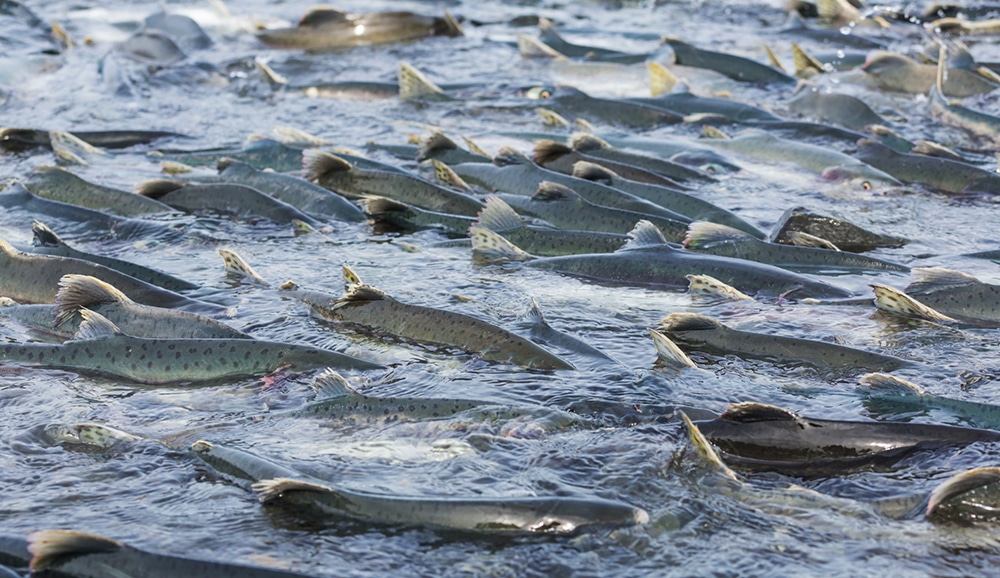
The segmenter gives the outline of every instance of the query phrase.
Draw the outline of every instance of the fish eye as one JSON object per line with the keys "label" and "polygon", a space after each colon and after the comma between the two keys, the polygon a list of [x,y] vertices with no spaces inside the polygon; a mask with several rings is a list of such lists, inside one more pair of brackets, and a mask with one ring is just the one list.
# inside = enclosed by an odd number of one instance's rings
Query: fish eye
{"label": "fish eye", "polygon": [[866,180],[861,182],[861,186],[864,190],[868,191],[872,190],[873,187],[871,182]]}
{"label": "fish eye", "polygon": [[526,91],[526,97],[534,99],[549,99],[552,94],[551,88],[542,86],[532,87]]}

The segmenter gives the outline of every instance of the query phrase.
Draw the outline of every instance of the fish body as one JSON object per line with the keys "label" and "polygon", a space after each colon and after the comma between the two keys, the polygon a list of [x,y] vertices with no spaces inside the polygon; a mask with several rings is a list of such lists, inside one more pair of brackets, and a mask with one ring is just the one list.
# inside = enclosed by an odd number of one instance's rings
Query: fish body
{"label": "fish body", "polygon": [[749,59],[725,53],[701,49],[678,39],[667,37],[663,42],[672,49],[674,56],[674,63],[684,66],[713,70],[735,80],[765,84],[775,83],[782,84],[794,84],[796,80],[781,71]]}
{"label": "fish body", "polygon": [[1000,147],[1000,116],[980,112],[966,107],[957,102],[950,101],[943,96],[937,87],[933,86],[930,90],[930,110],[932,114],[946,123],[963,128],[971,133],[988,141],[995,145]]}
{"label": "fish body", "polygon": [[249,165],[260,170],[271,169],[280,173],[296,171],[302,169],[302,149],[270,139],[255,139],[244,147],[239,149],[220,149],[200,151],[157,153],[150,158],[171,160],[191,166],[203,166],[216,165],[221,158],[231,158]]}
{"label": "fish body", "polygon": [[549,96],[543,101],[545,106],[565,116],[579,116],[591,119],[595,119],[615,125],[623,125],[635,128],[650,128],[679,123],[683,119],[681,115],[661,107],[626,99],[608,99],[591,96],[576,88],[564,85],[560,85],[553,88],[547,88]]}
{"label": "fish body", "polygon": [[861,140],[854,156],[864,162],[891,175],[903,182],[921,184],[945,193],[960,194],[1000,194],[1000,175],[986,171],[965,163],[943,158],[897,152],[882,144],[871,140]]}
{"label": "fish body", "polygon": [[980,467],[956,474],[935,488],[928,498],[925,513],[928,519],[934,522],[958,522],[968,524],[994,524],[1000,520],[998,513],[1000,506],[1000,467]]}
{"label": "fish body", "polygon": [[369,197],[358,201],[367,216],[374,221],[385,223],[405,229],[442,228],[451,233],[464,236],[469,228],[475,221],[471,216],[455,215],[422,209],[408,205],[402,202],[382,197]]}
{"label": "fish body", "polygon": [[928,392],[917,385],[890,375],[874,373],[863,376],[860,381],[864,387],[861,392],[868,398],[891,402],[906,408],[941,409],[955,414],[981,427],[1000,430],[1000,405],[991,404],[942,396]]}
{"label": "fish body", "polygon": [[294,221],[301,221],[314,226],[320,226],[316,220],[293,206],[269,196],[252,187],[234,183],[195,184],[166,180],[155,180],[142,183],[138,186],[140,195],[154,198],[176,209],[193,213],[201,212],[226,213],[242,217],[263,218],[279,224],[290,224]]}
{"label": "fish body", "polygon": [[[637,167],[676,181],[685,182],[691,181],[714,182],[714,178],[703,171],[697,170],[670,160],[619,150],[603,139],[589,134],[583,134],[572,137],[570,144],[574,150],[593,158],[587,159],[600,164],[604,161],[611,161]],[[613,166],[607,168],[614,170]]]}
{"label": "fish body", "polygon": [[789,109],[799,114],[808,116],[849,128],[853,130],[862,131],[869,125],[886,125],[891,124],[872,110],[869,106],[859,99],[849,95],[823,92],[813,89],[807,89],[802,91],[787,103]]}
{"label": "fish body", "polygon": [[827,240],[843,251],[862,252],[882,247],[898,247],[907,243],[906,239],[871,232],[846,221],[832,217],[815,213],[801,207],[795,207],[785,211],[767,239],[772,243],[794,244],[790,235],[797,232],[806,233]]}
{"label": "fish body", "polygon": [[684,185],[666,176],[632,165],[610,160],[596,158],[574,150],[566,145],[552,141],[538,141],[535,146],[535,151],[532,157],[533,162],[549,170],[573,176],[575,165],[580,162],[595,163],[610,170],[623,177],[634,180],[676,190],[689,188]]}
{"label": "fish body", "polygon": [[552,21],[543,17],[539,22],[539,37],[542,42],[562,55],[571,58],[581,58],[589,60],[618,62],[623,64],[641,62],[647,59],[649,54],[631,54],[607,48],[574,44],[565,40],[555,27]]}
{"label": "fish body", "polygon": [[40,197],[75,205],[124,217],[175,213],[174,209],[167,205],[139,195],[87,182],[68,171],[59,167],[43,166],[34,169],[29,177],[23,183],[28,190]]}
{"label": "fish body", "polygon": [[360,14],[349,14],[325,7],[321,7],[306,14],[296,27],[290,28],[265,30],[257,33],[257,38],[267,45],[277,48],[322,51],[342,49],[360,46],[402,43],[434,36],[461,36],[461,30],[453,20],[422,15],[404,11],[379,12]]}
{"label": "fish body", "polygon": [[877,40],[857,34],[858,27],[842,27],[833,29],[808,27],[798,13],[792,12],[785,26],[774,33],[778,35],[803,39],[832,45],[836,47],[846,47],[876,49],[881,48],[885,45]]}
{"label": "fish body", "polygon": [[667,109],[685,115],[703,113],[718,114],[736,123],[752,123],[782,121],[783,119],[763,109],[728,99],[701,97],[689,92],[674,92],[650,98],[636,98],[630,99],[640,102]]}
{"label": "fish body", "polygon": [[[160,139],[186,136],[178,133],[162,131],[121,130],[113,131],[71,131],[72,135],[91,145],[102,148],[126,148],[142,144],[147,144]],[[45,130],[14,128],[2,128],[0,132],[0,147],[7,150],[16,151],[28,148],[40,147],[51,148],[50,131]]]}
{"label": "fish body", "polygon": [[965,273],[941,268],[917,268],[912,271],[914,281],[904,289],[906,293],[920,302],[940,313],[974,325],[993,325],[1000,324],[1000,285],[996,285],[985,283]]}
{"label": "fish body", "polygon": [[[932,64],[922,64],[900,54],[878,50],[870,53],[865,63],[861,68],[872,78],[878,86],[886,90],[916,94],[927,94],[936,83],[937,67]],[[945,93],[952,96],[961,98],[989,93],[999,86],[973,71],[956,68],[948,68],[947,77],[944,83]]]}

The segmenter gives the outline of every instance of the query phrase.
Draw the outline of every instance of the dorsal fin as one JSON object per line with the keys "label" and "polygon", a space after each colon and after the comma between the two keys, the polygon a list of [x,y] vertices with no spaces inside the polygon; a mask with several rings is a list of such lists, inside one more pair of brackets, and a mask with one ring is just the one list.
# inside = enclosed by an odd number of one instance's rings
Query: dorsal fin
{"label": "dorsal fin", "polygon": [[526,164],[530,163],[531,161],[527,156],[513,148],[508,146],[503,146],[493,158],[493,164],[500,167],[504,166]]}
{"label": "dorsal fin", "polygon": [[953,476],[938,486],[931,492],[925,514],[929,518],[933,518],[942,504],[951,499],[974,489],[988,485],[1000,482],[1000,467],[981,467],[965,471]]}
{"label": "dorsal fin", "polygon": [[287,280],[279,285],[278,290],[281,291],[294,291],[300,289],[300,286],[292,280]]}
{"label": "dorsal fin", "polygon": [[653,61],[647,61],[647,65],[651,95],[655,97],[673,92],[680,82],[678,78],[668,69],[660,63]]}
{"label": "dorsal fin", "polygon": [[530,198],[534,201],[547,202],[581,202],[583,199],[577,192],[566,186],[561,184],[549,181],[542,181],[538,186],[536,193]]}
{"label": "dorsal fin", "polygon": [[684,247],[690,249],[709,248],[715,244],[721,243],[740,242],[755,240],[750,234],[721,224],[704,221],[696,221],[689,225],[687,234],[683,242]]}
{"label": "dorsal fin", "polygon": [[476,254],[516,261],[524,261],[536,258],[525,252],[497,233],[482,227],[472,225],[468,231],[472,241],[472,251]]}
{"label": "dorsal fin", "polygon": [[272,130],[273,134],[277,137],[278,142],[289,145],[296,146],[313,147],[331,145],[333,142],[317,136],[297,128],[285,125],[277,125]]}
{"label": "dorsal fin", "polygon": [[268,502],[276,499],[280,499],[284,493],[295,491],[306,491],[326,493],[330,493],[334,492],[333,488],[312,482],[287,478],[276,478],[274,479],[261,480],[252,484],[251,488],[257,495],[258,499],[262,502]]}
{"label": "dorsal fin", "polygon": [[581,131],[585,133],[592,133],[596,131],[596,130],[593,124],[585,118],[578,117],[574,119],[573,124],[574,130]]}
{"label": "dorsal fin", "polygon": [[541,140],[536,143],[533,156],[531,158],[534,163],[541,165],[554,161],[567,154],[574,153],[573,149],[561,143],[550,140]]}
{"label": "dorsal fin", "polygon": [[301,17],[298,23],[298,27],[315,27],[324,24],[334,22],[340,22],[348,19],[348,14],[340,10],[326,6],[313,6]]}
{"label": "dorsal fin", "polygon": [[599,182],[610,182],[619,177],[619,175],[610,169],[595,163],[580,160],[574,164],[572,176],[590,181]]}
{"label": "dorsal fin", "polygon": [[937,311],[921,303],[917,300],[894,288],[878,284],[872,284],[871,287],[875,294],[875,305],[880,310],[912,318],[935,322],[955,322],[956,320]]}
{"label": "dorsal fin", "polygon": [[541,325],[547,325],[544,315],[537,300],[533,297],[530,300],[530,305],[524,316],[525,319],[532,325],[540,326]]}
{"label": "dorsal fin", "polygon": [[434,169],[435,177],[438,181],[445,185],[465,191],[471,191],[472,189],[453,169],[444,163],[436,159],[432,159],[432,165]]}
{"label": "dorsal fin", "polygon": [[452,140],[439,131],[435,130],[426,138],[421,141],[418,150],[418,155],[417,157],[419,161],[427,160],[431,154],[438,151],[453,150],[459,149],[458,145]]}
{"label": "dorsal fin", "polygon": [[110,284],[91,276],[76,274],[67,274],[62,277],[58,283],[60,288],[57,293],[55,300],[55,326],[61,326],[82,308],[88,308],[102,304],[113,303],[133,304],[132,300],[119,290]]}
{"label": "dorsal fin", "polygon": [[252,284],[265,287],[269,286],[269,283],[261,276],[239,255],[231,250],[219,248],[217,252],[223,260],[226,273],[235,276],[241,277]]}
{"label": "dorsal fin", "polygon": [[566,56],[547,44],[532,36],[524,34],[520,34],[517,39],[519,54],[524,58],[549,58],[557,60],[569,60]]}
{"label": "dorsal fin", "polygon": [[488,153],[476,143],[468,137],[463,136],[463,139],[466,144],[468,148],[469,152],[482,156],[488,159],[492,159],[492,155]]}
{"label": "dorsal fin", "polygon": [[824,65],[803,49],[796,43],[792,43],[792,49],[793,61],[795,69],[795,76],[801,78],[807,78],[815,74],[825,72]]}
{"label": "dorsal fin", "polygon": [[186,184],[185,182],[171,179],[153,179],[141,182],[135,185],[134,189],[136,193],[142,196],[158,200],[169,193],[183,188]]}
{"label": "dorsal fin", "polygon": [[315,149],[307,149],[303,151],[303,168],[305,172],[304,178],[309,181],[315,181],[325,174],[333,172],[343,172],[353,170],[352,165],[347,161],[331,153]]}
{"label": "dorsal fin", "polygon": [[0,253],[3,253],[9,256],[13,256],[21,254],[21,252],[11,245],[4,239],[0,238]]}
{"label": "dorsal fin", "polygon": [[841,251],[834,243],[820,237],[800,231],[788,231],[787,235],[794,245],[798,246],[820,248],[836,251]]}
{"label": "dorsal fin", "polygon": [[450,12],[447,8],[443,8],[444,20],[446,28],[444,35],[448,37],[457,37],[464,36],[464,32],[458,20]]}
{"label": "dorsal fin", "polygon": [[763,47],[768,57],[769,62],[772,67],[782,72],[785,72],[784,66],[782,64],[768,44],[764,43]]}
{"label": "dorsal fin", "polygon": [[32,242],[33,246],[50,247],[55,247],[66,246],[59,236],[47,226],[36,219],[32,224],[33,240]]}
{"label": "dorsal fin", "polygon": [[570,146],[575,150],[579,152],[585,152],[602,149],[609,150],[613,150],[612,146],[602,139],[592,134],[582,132],[573,134],[570,139]]}
{"label": "dorsal fin", "polygon": [[706,124],[702,127],[701,136],[702,138],[713,139],[730,139],[730,137],[722,131],[712,126]]}
{"label": "dorsal fin", "polygon": [[962,155],[948,147],[932,141],[922,140],[917,140],[909,153],[932,157],[943,158],[960,162],[964,162]]}
{"label": "dorsal fin", "polygon": [[675,368],[693,368],[697,366],[675,343],[666,336],[654,329],[648,329],[658,355],[657,362]]}
{"label": "dorsal fin", "polygon": [[274,88],[288,85],[288,79],[275,71],[264,58],[258,55],[254,59],[254,65],[256,69],[267,84]]}
{"label": "dorsal fin", "polygon": [[79,309],[82,321],[73,339],[78,341],[100,339],[122,334],[121,330],[113,323],[101,314],[84,307]]}
{"label": "dorsal fin", "polygon": [[481,210],[475,223],[477,226],[501,233],[512,230],[516,230],[525,226],[524,222],[514,209],[510,207],[507,203],[500,198],[494,195],[486,196],[484,208]]}
{"label": "dorsal fin", "polygon": [[387,213],[411,211],[411,207],[403,202],[383,197],[367,197],[358,201],[364,211],[368,216],[375,217]]}
{"label": "dorsal fin", "polygon": [[661,320],[658,327],[660,331],[667,333],[685,331],[696,331],[725,329],[728,327],[715,319],[701,314],[681,312],[676,312],[668,315]]}
{"label": "dorsal fin", "polygon": [[65,560],[77,556],[99,553],[113,552],[125,547],[122,543],[102,536],[69,530],[44,530],[35,532],[28,536],[28,551],[33,555],[29,567],[32,572],[41,572],[61,560]]}
{"label": "dorsal fin", "polygon": [[440,87],[428,79],[424,74],[408,63],[403,62],[399,62],[398,71],[399,96],[401,100],[412,100],[416,99],[431,100],[451,100]]}
{"label": "dorsal fin", "polygon": [[724,475],[734,480],[738,480],[736,475],[719,457],[708,440],[700,430],[688,417],[684,412],[679,412],[687,430],[690,442],[704,460],[717,469]]}
{"label": "dorsal fin", "polygon": [[698,295],[724,299],[732,301],[748,300],[752,300],[752,298],[731,286],[713,277],[706,275],[685,275],[689,282],[689,293]]}
{"label": "dorsal fin", "polygon": [[891,375],[883,373],[870,373],[862,376],[859,380],[860,384],[874,391],[899,397],[906,396],[908,397],[925,395],[923,389],[919,386],[913,383]]}
{"label": "dorsal fin", "polygon": [[542,119],[543,125],[553,127],[566,127],[570,126],[570,122],[561,115],[549,109],[540,107],[535,109],[536,111]]}
{"label": "dorsal fin", "polygon": [[668,246],[665,238],[659,228],[647,220],[643,219],[638,221],[631,231],[627,234],[628,240],[618,251],[638,249],[649,247],[660,246],[664,247]]}
{"label": "dorsal fin", "polygon": [[347,397],[360,396],[350,385],[344,377],[331,368],[327,368],[315,377],[312,384],[312,388],[317,392],[317,401]]}
{"label": "dorsal fin", "polygon": [[356,285],[363,285],[359,275],[349,266],[345,264],[342,267],[342,277],[345,285],[348,289]]}
{"label": "dorsal fin", "polygon": [[720,417],[720,419],[743,423],[751,423],[765,421],[793,421],[798,422],[802,420],[793,412],[789,410],[770,405],[754,402],[742,402],[744,403],[731,404]]}
{"label": "dorsal fin", "polygon": [[915,268],[911,270],[911,275],[914,280],[904,291],[912,295],[921,295],[930,294],[940,291],[984,284],[980,280],[963,272],[942,268],[935,267],[933,268]]}
{"label": "dorsal fin", "polygon": [[335,301],[331,307],[335,310],[353,304],[391,299],[386,293],[374,287],[363,284],[355,284],[349,286],[343,296]]}

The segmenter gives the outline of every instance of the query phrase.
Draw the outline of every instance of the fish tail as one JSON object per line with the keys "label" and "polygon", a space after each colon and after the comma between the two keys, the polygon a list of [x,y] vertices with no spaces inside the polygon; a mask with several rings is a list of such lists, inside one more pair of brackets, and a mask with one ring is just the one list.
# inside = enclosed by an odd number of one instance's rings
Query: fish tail
{"label": "fish tail", "polygon": [[28,550],[33,556],[29,566],[32,572],[41,571],[52,566],[59,560],[89,554],[114,552],[124,547],[122,543],[102,536],[71,530],[43,530],[35,532],[28,536]]}
{"label": "fish tail", "polygon": [[474,225],[469,228],[469,234],[472,240],[472,246],[474,254],[486,255],[514,261],[526,261],[534,258],[533,256],[525,252],[500,235],[490,230],[480,226]]}
{"label": "fish tail", "polygon": [[327,152],[316,149],[307,149],[303,151],[303,168],[305,172],[304,179],[314,182],[323,176],[329,173],[350,171],[353,167],[347,161],[342,158]]}
{"label": "fish tail", "polygon": [[955,320],[923,304],[901,291],[885,285],[873,284],[871,286],[875,294],[875,305],[880,310],[908,317],[934,322],[955,322]]}
{"label": "fish tail", "polygon": [[657,362],[679,369],[697,367],[695,363],[670,339],[655,329],[648,329],[658,356]]}
{"label": "fish tail", "polygon": [[410,64],[401,61],[398,66],[398,74],[399,96],[401,100],[430,99],[447,99],[447,97],[442,89],[431,81],[422,73]]}
{"label": "fish tail", "polygon": [[252,284],[264,287],[269,286],[269,283],[260,275],[239,255],[236,252],[226,249],[219,248],[217,252],[223,260],[226,273],[232,275],[242,277]]}

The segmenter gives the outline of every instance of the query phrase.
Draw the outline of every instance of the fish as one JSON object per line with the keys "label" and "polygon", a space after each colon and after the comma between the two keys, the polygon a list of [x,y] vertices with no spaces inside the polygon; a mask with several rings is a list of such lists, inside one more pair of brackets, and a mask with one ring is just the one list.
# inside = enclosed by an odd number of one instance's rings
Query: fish
{"label": "fish", "polygon": [[433,131],[430,136],[421,140],[416,157],[419,162],[432,159],[440,161],[447,165],[457,164],[467,162],[491,162],[491,157],[483,154],[479,151],[462,149],[452,140],[438,131]]}
{"label": "fish", "polygon": [[54,303],[58,289],[57,284],[64,275],[73,273],[93,276],[110,283],[131,295],[139,303],[163,307],[175,307],[210,310],[219,306],[195,300],[137,279],[104,266],[75,258],[23,253],[17,250],[4,240],[0,239],[0,293],[21,303]]}
{"label": "fish", "polygon": [[776,69],[749,59],[725,53],[706,50],[698,48],[682,40],[668,36],[662,38],[662,44],[669,47],[673,53],[673,62],[680,65],[713,70],[738,81],[766,84],[793,84],[797,81],[792,77]]}
{"label": "fish", "polygon": [[573,176],[574,165],[580,162],[590,162],[606,168],[615,172],[625,178],[640,182],[657,185],[675,190],[687,189],[688,187],[670,178],[642,168],[618,162],[595,158],[579,152],[564,144],[549,140],[536,141],[532,161],[549,170]]}
{"label": "fish", "polygon": [[131,59],[150,66],[168,67],[185,59],[187,55],[168,34],[155,30],[139,30],[118,45],[118,52]]}
{"label": "fish", "polygon": [[841,50],[825,53],[810,53],[797,44],[792,42],[792,53],[797,77],[807,79],[817,74],[838,71],[852,70],[863,65],[867,57],[867,52]]}
{"label": "fish", "polygon": [[667,366],[677,369],[697,368],[697,365],[675,343],[662,333],[654,329],[647,329],[653,341],[657,354],[657,364]]}
{"label": "fish", "polygon": [[1000,405],[946,397],[928,392],[916,384],[894,376],[882,373],[870,373],[861,376],[859,390],[866,398],[891,403],[908,411],[934,409],[940,409],[950,412],[979,427],[997,430],[1000,429]]}
{"label": "fish", "polygon": [[408,229],[441,228],[452,234],[464,236],[468,228],[476,221],[472,217],[461,215],[455,215],[421,209],[396,200],[383,197],[370,196],[359,200],[358,203],[369,218],[378,223],[386,223],[399,228]]}
{"label": "fish", "polygon": [[528,267],[554,271],[603,283],[671,289],[687,288],[687,275],[708,274],[744,292],[796,298],[815,297],[850,297],[851,291],[772,266],[743,260],[695,253],[670,246],[656,227],[648,222],[640,221],[629,234],[630,240],[624,247],[613,253],[540,258],[524,252],[496,233],[480,227],[470,227],[474,254],[493,256],[506,260],[521,261]]}
{"label": "fish", "polygon": [[[116,149],[151,143],[158,140],[172,138],[188,138],[180,133],[164,131],[120,130],[110,131],[70,131],[72,135],[91,145],[103,148]],[[46,130],[21,128],[0,128],[0,148],[14,152],[39,147],[51,149],[50,131]]]}
{"label": "fish", "polygon": [[47,442],[56,445],[67,446],[92,451],[104,451],[120,445],[140,441],[142,437],[98,423],[74,423],[72,424],[50,424],[45,427],[43,434]]}
{"label": "fish", "polygon": [[579,58],[604,62],[614,62],[622,64],[634,64],[643,62],[651,55],[647,54],[634,54],[600,47],[579,45],[567,42],[556,29],[554,24],[549,18],[539,18],[539,38],[544,44],[562,55],[572,58]]}
{"label": "fish", "polygon": [[212,40],[195,20],[185,15],[161,12],[148,15],[144,20],[144,27],[148,30],[156,30],[169,35],[185,48],[195,50],[207,49],[213,45]]}
{"label": "fish", "polygon": [[250,335],[207,317],[189,312],[150,306],[134,302],[125,294],[110,284],[90,276],[70,274],[61,277],[52,314],[55,328],[61,333],[76,334],[83,319],[79,313],[84,308],[99,313],[117,326],[128,335],[145,338],[224,339],[253,339]]}
{"label": "fish", "polygon": [[832,45],[836,47],[847,47],[873,49],[883,48],[884,44],[877,39],[867,37],[857,33],[859,29],[855,27],[842,27],[834,29],[809,27],[798,13],[793,11],[789,15],[784,27],[774,33],[783,36],[789,36]]}
{"label": "fish", "polygon": [[527,313],[523,316],[522,325],[526,326],[534,339],[548,345],[554,345],[561,349],[571,351],[584,356],[605,361],[615,361],[614,359],[598,349],[573,336],[553,328],[547,321],[537,301],[532,297]]}
{"label": "fish", "polygon": [[861,252],[869,251],[881,247],[899,247],[908,243],[907,239],[872,232],[846,221],[829,216],[819,214],[802,207],[793,207],[784,212],[768,237],[768,241],[774,243],[795,244],[792,239],[792,233],[803,232],[824,239],[833,244],[842,251]]}
{"label": "fish", "polygon": [[766,242],[727,226],[708,222],[694,222],[689,225],[689,230],[683,244],[685,248],[698,252],[737,258],[774,265],[794,271],[826,274],[871,271],[909,272],[910,268],[904,265],[843,251]]}
{"label": "fish", "polygon": [[87,182],[64,168],[50,166],[41,166],[33,169],[32,173],[22,183],[32,193],[39,197],[75,205],[124,217],[131,217],[158,214],[171,214],[176,212],[173,208],[157,201],[128,192]]}
{"label": "fish", "polygon": [[871,284],[875,297],[875,304],[877,309],[906,317],[938,323],[959,323],[954,319],[942,314],[923,304],[902,292],[891,287],[879,284]]}
{"label": "fish", "polygon": [[[603,161],[611,161],[637,167],[660,175],[667,178],[684,183],[689,181],[714,182],[715,178],[704,172],[666,159],[628,152],[616,148],[606,141],[595,135],[584,133],[578,133],[571,136],[569,144],[574,150],[591,158],[586,160],[599,164]],[[616,170],[609,166],[609,170]]]}
{"label": "fish", "polygon": [[975,325],[1000,326],[1000,285],[996,285],[985,283],[972,276],[962,272],[941,268],[914,268],[911,272],[913,282],[904,289],[906,294],[914,298],[927,307],[961,322]]}
{"label": "fish", "polygon": [[939,425],[889,422],[834,421],[803,417],[786,409],[753,402],[745,402],[729,406],[718,419],[694,422],[708,440],[724,452],[722,457],[729,465],[759,471],[773,471],[802,476],[840,475],[853,469],[869,469],[874,465],[887,466],[918,451],[966,445],[978,442],[1000,442],[1000,432],[988,430]]}
{"label": "fish", "polygon": [[900,153],[878,142],[868,139],[860,140],[854,157],[889,174],[907,184],[919,184],[944,194],[997,194],[1000,190],[1000,175],[976,167],[965,163],[948,159],[912,154]]}
{"label": "fish", "polygon": [[354,197],[371,196],[382,196],[420,208],[438,212],[474,217],[483,208],[480,201],[468,195],[444,188],[421,178],[407,173],[378,170],[367,170],[354,167],[339,156],[317,150],[308,150],[303,153],[303,164],[306,169],[306,179],[340,194]]}
{"label": "fish", "polygon": [[830,122],[854,130],[863,131],[870,125],[887,125],[891,124],[875,112],[860,99],[846,94],[823,92],[816,88],[807,87],[786,103],[789,109],[801,115],[809,116],[826,122]]}
{"label": "fish", "polygon": [[614,125],[622,125],[633,128],[646,129],[683,122],[683,116],[664,108],[628,99],[611,99],[594,97],[577,88],[566,85],[532,87],[524,94],[533,103],[537,100],[544,101],[545,106],[564,116],[582,116],[588,119],[595,119]]}
{"label": "fish", "polygon": [[374,12],[359,14],[351,14],[326,6],[311,8],[301,19],[296,27],[264,30],[256,34],[258,39],[269,46],[282,49],[301,49],[315,52],[335,50],[362,46],[403,43],[436,36],[454,37],[463,36],[461,26],[446,10],[444,18],[421,15],[405,11]]}
{"label": "fish", "polygon": [[110,268],[145,282],[173,291],[184,291],[198,289],[198,285],[148,267],[120,259],[87,253],[75,249],[66,244],[55,232],[42,222],[35,220],[32,225],[33,245],[26,251],[32,253],[73,258],[91,262]]}
{"label": "fish", "polygon": [[156,199],[176,209],[188,212],[204,212],[230,214],[246,218],[263,218],[278,224],[290,224],[294,221],[301,221],[315,227],[321,226],[318,221],[291,205],[271,197],[254,188],[239,184],[222,183],[216,184],[191,184],[186,182],[166,179],[154,179],[137,184],[136,189],[139,195]]}
{"label": "fish", "polygon": [[730,226],[761,239],[766,235],[757,228],[730,211],[687,193],[653,185],[631,181],[602,166],[586,162],[578,162],[574,167],[573,176],[579,178],[600,183],[632,194],[680,214],[693,221],[702,220],[714,222]]}
{"label": "fish", "polygon": [[182,575],[191,578],[203,578],[227,576],[239,576],[249,578],[304,578],[309,575],[289,571],[217,561],[204,560],[150,552],[136,548],[115,540],[94,534],[71,530],[40,530],[28,535],[28,549],[32,555],[30,566],[32,574],[100,578],[122,577],[141,578],[175,578]]}
{"label": "fish", "polygon": [[932,115],[948,124],[962,128],[996,146],[1000,146],[1000,116],[993,115],[977,111],[963,106],[960,102],[947,100],[945,85],[946,63],[946,48],[942,47],[939,60],[935,85],[930,88],[929,103],[929,108]]}
{"label": "fish", "polygon": [[935,488],[928,498],[924,516],[932,522],[957,522],[970,524],[995,523],[1000,520],[997,513],[1000,502],[1000,468],[994,467],[978,467],[952,476]]}
{"label": "fish", "polygon": [[[765,110],[751,105],[728,99],[714,98],[698,96],[685,89],[656,96],[644,98],[634,97],[630,100],[664,108],[679,114],[688,115],[705,113],[719,115],[732,122],[745,123],[779,122],[783,119]],[[657,63],[650,63],[651,66]]]}
{"label": "fish", "polygon": [[938,31],[949,34],[970,35],[991,35],[1000,34],[1000,20],[996,18],[978,21],[949,17],[935,20],[928,24],[928,29]]}
{"label": "fish", "polygon": [[390,524],[416,525],[488,533],[572,533],[583,527],[595,525],[614,526],[644,524],[650,520],[645,511],[622,502],[598,498],[554,497],[453,497],[389,495],[338,487],[237,449],[199,440],[191,449],[208,463],[226,473],[253,480],[253,488],[262,502],[276,502],[295,506],[323,517],[336,516]]}
{"label": "fish", "polygon": [[303,290],[293,283],[285,283],[279,288],[308,305],[313,312],[326,319],[354,324],[413,341],[456,347],[475,354],[483,359],[542,369],[574,369],[571,364],[524,338],[472,316],[435,308],[407,304],[398,301],[379,289],[364,284],[352,285],[342,297],[316,291]]}
{"label": "fish", "polygon": [[[880,88],[891,91],[918,94],[927,94],[936,83],[937,67],[931,64],[921,64],[903,55],[881,50],[877,50],[870,53],[861,70],[865,71]],[[958,68],[949,68],[944,85],[945,93],[962,98],[991,92],[1000,86],[992,82],[975,72]]]}
{"label": "fish", "polygon": [[514,209],[502,199],[494,195],[488,195],[485,201],[485,206],[473,224],[496,232],[527,252],[542,256],[553,256],[584,253],[609,253],[621,248],[629,238],[624,234],[557,229],[527,224]]}
{"label": "fish", "polygon": [[728,301],[753,301],[751,297],[728,285],[708,275],[686,275],[689,282],[688,293],[693,296]]}
{"label": "fish", "polygon": [[256,138],[252,137],[246,146],[239,149],[215,149],[203,151],[153,151],[149,156],[154,159],[159,160],[165,159],[183,163],[193,167],[215,165],[221,158],[231,158],[249,165],[260,170],[271,169],[280,173],[296,171],[302,169],[302,148],[287,145],[270,138]]}
{"label": "fish", "polygon": [[920,367],[918,363],[900,358],[821,341],[743,331],[731,328],[715,319],[704,315],[691,313],[672,313],[661,320],[658,327],[661,332],[683,345],[715,353],[736,355],[743,358],[755,358],[787,364],[803,363],[822,369],[865,369],[869,371],[891,371],[908,367]]}
{"label": "fish", "polygon": [[217,165],[221,178],[226,181],[252,187],[277,200],[290,205],[309,215],[314,215],[324,219],[333,219],[351,222],[361,222],[365,220],[364,215],[356,206],[346,199],[324,188],[297,177],[273,172],[259,170],[247,164],[231,158],[223,158],[218,161]]}
{"label": "fish", "polygon": [[115,325],[98,313],[82,308],[79,312],[83,320],[74,339],[59,345],[32,343],[10,343],[0,346],[0,362],[73,370],[124,379],[134,383],[153,385],[193,383],[263,375],[285,366],[303,370],[329,366],[346,367],[360,370],[383,369],[380,365],[335,352],[309,346],[245,339],[150,339],[123,334]]}

